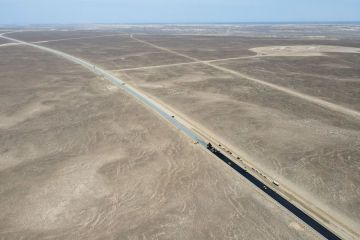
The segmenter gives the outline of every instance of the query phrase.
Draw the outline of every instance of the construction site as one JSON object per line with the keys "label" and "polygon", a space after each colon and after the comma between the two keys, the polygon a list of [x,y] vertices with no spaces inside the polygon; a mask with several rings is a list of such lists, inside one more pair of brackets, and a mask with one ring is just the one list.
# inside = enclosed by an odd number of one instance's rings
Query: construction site
{"label": "construction site", "polygon": [[151,25],[67,26],[0,28],[0,239],[355,239],[360,239],[360,26],[320,25],[177,25]]}

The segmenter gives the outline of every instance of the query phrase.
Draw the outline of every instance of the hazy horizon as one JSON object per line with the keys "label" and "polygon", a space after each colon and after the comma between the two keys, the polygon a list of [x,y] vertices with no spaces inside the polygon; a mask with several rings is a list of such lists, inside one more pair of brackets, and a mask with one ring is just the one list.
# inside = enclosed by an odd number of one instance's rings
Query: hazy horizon
{"label": "hazy horizon", "polygon": [[89,24],[177,24],[192,24],[269,23],[355,23],[360,22],[360,0],[329,1],[321,0],[315,2],[307,0],[303,1],[292,1],[251,0],[239,1],[233,0],[223,1],[207,0],[185,1],[176,0],[172,1],[158,0],[153,1],[139,0],[135,1],[125,0],[116,1],[112,0],[78,0],[72,1],[68,0],[60,1],[32,0],[0,0],[0,25],[14,25]]}
{"label": "hazy horizon", "polygon": [[356,24],[356,25],[360,24],[360,21],[286,21],[262,22],[257,22],[112,22],[114,23],[109,22],[103,23],[104,22],[74,23],[40,23],[18,24],[0,24],[0,26],[54,26],[89,25],[248,25],[246,24],[253,25],[285,25],[289,24],[289,25],[293,24],[304,25],[323,25],[332,24],[336,25],[349,24]]}

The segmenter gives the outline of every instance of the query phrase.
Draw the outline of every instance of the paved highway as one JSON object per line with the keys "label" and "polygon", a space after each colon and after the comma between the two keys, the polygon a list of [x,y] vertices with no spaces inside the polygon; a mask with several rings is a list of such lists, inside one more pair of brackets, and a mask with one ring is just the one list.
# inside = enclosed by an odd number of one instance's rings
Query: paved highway
{"label": "paved highway", "polygon": [[[204,148],[209,150],[207,147],[207,142],[202,138],[191,130],[191,128],[184,125],[185,121],[177,118],[173,117],[173,113],[161,105],[157,103],[136,89],[128,85],[123,81],[106,71],[89,62],[66,53],[42,46],[8,37],[0,34],[1,37],[14,42],[32,47],[55,54],[84,67],[97,75],[102,77],[113,83],[115,85],[140,101],[178,129],[194,141]],[[255,176],[248,172],[222,153],[217,151],[214,152],[212,152],[215,156],[225,162],[230,166],[238,173],[240,174],[274,200],[280,204],[324,237],[328,239],[341,239],[316,220],[270,188],[262,181]]]}
{"label": "paved highway", "polygon": [[233,161],[222,153],[217,151],[213,152],[213,154],[226,163],[231,167],[237,172],[244,177],[258,188],[269,196],[292,213],[327,239],[331,239],[333,240],[340,239],[339,237],[318,222],[313,218],[297,207],[279,194],[270,187],[250,173],[245,169],[240,166]]}

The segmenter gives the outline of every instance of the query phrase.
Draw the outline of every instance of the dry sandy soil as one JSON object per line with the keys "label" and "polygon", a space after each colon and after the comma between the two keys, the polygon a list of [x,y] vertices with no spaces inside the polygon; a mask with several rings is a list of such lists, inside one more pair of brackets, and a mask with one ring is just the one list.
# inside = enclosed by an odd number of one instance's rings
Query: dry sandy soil
{"label": "dry sandy soil", "polygon": [[1,38],[0,39],[0,45],[3,44],[9,43],[9,41],[5,39]]}
{"label": "dry sandy soil", "polygon": [[287,56],[281,57],[264,57],[248,59],[243,59],[240,61],[225,61],[217,64],[241,72],[261,80],[283,86],[296,91],[320,98],[320,99],[341,105],[354,110],[360,110],[360,54],[352,53],[326,53],[328,56],[296,57]]}
{"label": "dry sandy soil", "polygon": [[190,36],[154,35],[135,35],[142,39],[176,51],[202,60],[220,59],[221,58],[238,57],[251,56],[257,54],[250,49],[261,47],[284,46],[321,45],[325,45],[347,47],[360,48],[359,40],[355,39],[333,40],[328,39],[316,40],[311,40],[279,38],[274,37],[272,38],[247,37],[231,36],[198,36],[194,35]]}
{"label": "dry sandy soil", "polygon": [[[174,67],[132,71],[120,75],[149,93],[157,97],[206,127],[249,156],[261,168],[266,170],[294,189],[326,210],[332,211],[355,229],[359,227],[358,209],[360,193],[359,187],[360,126],[358,120],[323,109],[307,102],[250,82],[244,79],[235,78],[213,69],[195,66]],[[240,56],[252,56],[250,48],[263,45],[286,46],[296,46],[289,49],[298,49],[306,44],[310,46],[321,46],[317,53],[321,52],[323,56],[299,57],[265,57],[226,61],[217,64],[239,70],[263,80],[271,82],[354,109],[359,109],[359,54],[354,52],[358,50],[359,44],[352,40],[337,41],[333,40],[305,41],[274,39],[250,39],[241,40],[235,37],[182,36],[178,38],[173,36],[141,36],[140,38],[203,60]],[[62,48],[61,43],[55,47]],[[308,49],[304,54],[309,55]],[[94,57],[91,61],[98,61]]]}
{"label": "dry sandy soil", "polygon": [[[279,178],[282,182],[314,203],[348,224],[354,229],[359,229],[360,215],[359,209],[360,185],[359,171],[360,167],[360,125],[359,120],[329,111],[302,100],[241,78],[232,76],[211,68],[200,65],[129,71],[119,75],[187,115],[245,154],[262,169]],[[215,63],[220,65],[272,83],[327,100],[357,110],[360,106],[359,69],[360,53],[327,53],[322,57],[265,57],[234,60]],[[204,51],[191,53],[191,49],[186,46],[176,44],[161,37],[148,36],[140,38],[198,58],[205,59],[202,55]],[[360,47],[354,42],[344,41],[343,46]],[[206,49],[207,45],[203,43],[190,48]],[[271,39],[277,46],[283,41]],[[332,41],[336,45],[341,45],[342,41]],[[314,41],[307,41],[310,46],[314,46]],[[254,45],[260,44],[254,40]],[[283,46],[288,43],[285,39]],[[343,47],[336,50],[343,51]],[[269,40],[258,40],[262,42]]]}
{"label": "dry sandy soil", "polygon": [[[166,64],[188,63],[192,60],[135,41],[126,36],[108,37],[43,43],[44,45],[64,51],[88,60],[114,72],[133,85],[156,97],[203,126],[242,153],[257,166],[316,205],[335,216],[354,229],[360,229],[359,209],[360,189],[360,125],[359,120],[324,108],[304,100],[236,76],[200,64],[120,71],[116,70]],[[288,38],[274,36],[270,38],[229,36],[215,36],[155,35],[159,31],[143,30],[152,35],[136,35],[139,38],[201,60],[207,60],[242,57],[213,63],[243,73],[249,76],[352,109],[356,111],[360,111],[360,55],[358,51],[360,47],[356,32],[344,40],[345,35],[336,34],[339,28],[328,29],[327,35],[336,37],[300,39]],[[25,32],[15,34],[22,39],[44,40],[53,39],[54,32],[37,36],[37,33]],[[74,32],[61,32],[58,38],[70,38],[77,36]],[[3,126],[14,120],[4,117]],[[278,27],[270,31],[281,33],[282,28]],[[308,28],[309,36],[316,31],[312,28]],[[140,28],[135,28],[128,32],[141,32]],[[95,34],[102,35],[100,30]]]}
{"label": "dry sandy soil", "polygon": [[359,188],[360,122],[329,111],[317,106],[244,79],[234,77],[208,67],[195,66],[181,66],[158,69],[129,71],[125,74],[118,75],[137,86],[195,120],[235,147],[241,152],[245,152],[259,168],[263,169],[285,182],[312,201],[316,201],[321,207],[325,203],[330,208],[348,216],[356,225],[358,221]]}
{"label": "dry sandy soil", "polygon": [[151,112],[104,80],[96,78],[85,70],[64,60],[28,47],[14,46],[0,49],[0,239],[234,239],[314,239],[313,233],[308,231],[290,214],[257,191],[223,163],[203,151]]}
{"label": "dry sandy soil", "polygon": [[96,64],[107,69],[111,69],[126,68],[147,66],[185,62],[189,62],[188,59],[158,50],[135,41],[126,36],[110,36],[112,37],[107,37],[91,39],[77,40],[72,40],[60,42],[52,42],[41,44],[46,46],[70,53],[79,57],[96,61]]}
{"label": "dry sandy soil", "polygon": [[[257,166],[302,196],[354,229],[359,229],[360,169],[360,121],[351,117],[328,110],[303,100],[239,77],[234,76],[201,64],[126,71],[114,71],[122,78],[161,100],[200,124],[243,153]],[[359,78],[360,74],[359,69],[360,54],[355,53],[360,47],[359,41],[352,39],[332,40],[305,40],[227,36],[180,36],[138,35],[139,38],[202,60],[239,57],[246,57],[242,59],[215,62],[220,66],[245,73],[250,76],[356,110],[360,109]],[[92,39],[45,43],[44,45],[65,51],[89,60],[111,70],[192,61],[158,49],[123,36]],[[282,50],[282,56],[265,56],[255,57],[254,48],[266,50],[279,46],[289,46]],[[321,56],[294,56],[294,50],[301,55],[323,55]],[[318,46],[314,54],[313,46]]]}

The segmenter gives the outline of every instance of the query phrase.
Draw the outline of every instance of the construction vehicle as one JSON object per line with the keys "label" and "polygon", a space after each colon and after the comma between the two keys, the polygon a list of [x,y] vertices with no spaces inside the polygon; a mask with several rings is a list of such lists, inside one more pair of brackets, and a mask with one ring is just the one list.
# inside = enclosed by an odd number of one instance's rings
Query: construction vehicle
{"label": "construction vehicle", "polygon": [[207,149],[211,151],[213,153],[218,153],[219,151],[214,147],[213,147],[211,143],[208,143],[207,145]]}

